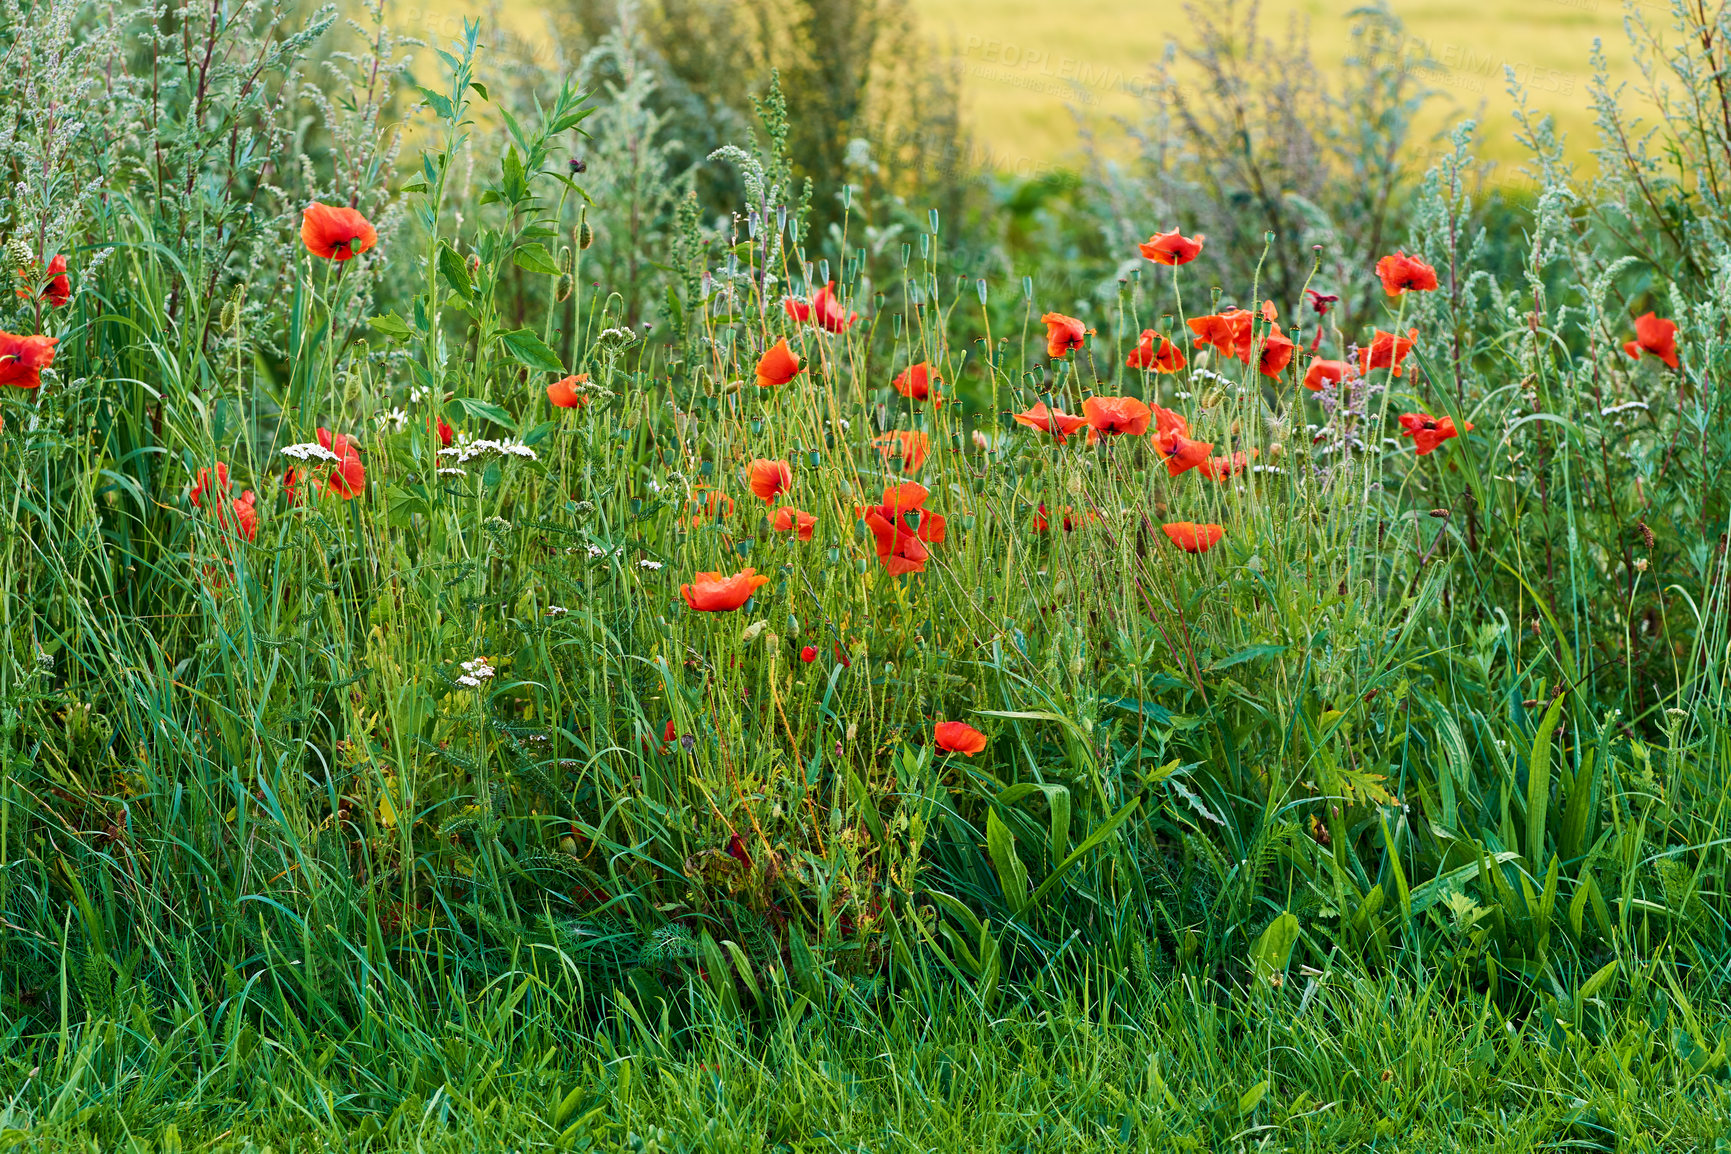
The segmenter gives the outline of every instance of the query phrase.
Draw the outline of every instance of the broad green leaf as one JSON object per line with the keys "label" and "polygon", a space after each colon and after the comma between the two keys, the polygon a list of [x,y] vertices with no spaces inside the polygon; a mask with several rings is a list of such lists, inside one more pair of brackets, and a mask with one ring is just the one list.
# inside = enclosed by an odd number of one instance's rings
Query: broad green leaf
{"label": "broad green leaf", "polygon": [[454,292],[465,301],[474,301],[474,287],[465,260],[447,243],[441,242],[438,250],[437,259],[438,269],[441,277]]}
{"label": "broad green leaf", "polygon": [[1277,655],[1286,651],[1287,646],[1278,644],[1257,644],[1238,651],[1208,666],[1207,672],[1215,672],[1262,658]]}
{"label": "broad green leaf", "polygon": [[552,257],[544,246],[538,243],[531,243],[518,248],[513,255],[513,261],[518,267],[530,272],[551,276],[559,275],[560,270]]}
{"label": "broad green leaf", "polygon": [[1094,830],[1040,885],[1028,901],[1027,905],[1035,905],[1054,888],[1068,871],[1115,832],[1134,812],[1140,804],[1141,798],[1137,796],[1119,810],[1116,814]]}
{"label": "broad green leaf", "polygon": [[509,412],[497,404],[470,397],[458,397],[455,403],[468,415],[485,420],[509,429],[515,430],[516,422]]}
{"label": "broad green leaf", "polygon": [[1019,915],[1025,907],[1027,900],[1028,880],[1027,873],[1016,852],[1013,835],[1006,824],[999,818],[995,808],[987,811],[987,848],[998,873],[1000,884],[1012,913]]}
{"label": "broad green leaf", "polygon": [[1593,998],[1611,981],[1619,967],[1620,959],[1613,959],[1585,981],[1579,991],[1578,997],[1581,1002]]}
{"label": "broad green leaf", "polygon": [[1567,694],[1565,690],[1557,694],[1546,712],[1534,737],[1528,764],[1527,833],[1526,856],[1530,865],[1536,870],[1542,860],[1550,786],[1551,739],[1557,727]]}
{"label": "broad green leaf", "polygon": [[416,86],[429,105],[441,119],[450,120],[454,118],[453,106],[447,97],[423,86]]}
{"label": "broad green leaf", "polygon": [[1301,925],[1296,915],[1289,911],[1278,916],[1267,926],[1251,949],[1250,960],[1251,969],[1259,983],[1266,985],[1274,975],[1285,971],[1300,933]]}
{"label": "broad green leaf", "polygon": [[499,340],[509,354],[520,363],[534,370],[552,373],[563,373],[563,366],[558,357],[541,339],[535,332],[526,328],[499,334]]}
{"label": "broad green leaf", "polygon": [[395,312],[369,317],[369,324],[376,330],[394,339],[405,340],[411,336],[413,331],[407,323]]}

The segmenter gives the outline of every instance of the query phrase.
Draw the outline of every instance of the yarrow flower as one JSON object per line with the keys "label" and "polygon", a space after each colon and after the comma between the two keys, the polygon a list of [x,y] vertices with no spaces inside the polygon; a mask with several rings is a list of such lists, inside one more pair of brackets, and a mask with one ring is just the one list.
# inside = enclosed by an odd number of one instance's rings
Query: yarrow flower
{"label": "yarrow flower", "polygon": [[473,459],[491,456],[511,456],[529,460],[537,460],[538,456],[533,449],[519,441],[502,441],[487,439],[480,439],[461,443],[438,451],[438,457],[454,457],[457,462],[465,463]]}
{"label": "yarrow flower", "polygon": [[284,455],[296,460],[304,461],[340,462],[341,457],[326,446],[318,443],[299,443],[285,447],[280,451]]}
{"label": "yarrow flower", "polygon": [[661,569],[663,566],[663,562],[647,559],[640,559],[637,563],[639,568],[652,571]]}
{"label": "yarrow flower", "polygon": [[471,688],[477,688],[484,682],[493,678],[496,671],[485,658],[477,658],[463,663],[459,666],[463,672],[455,680],[458,684]]}

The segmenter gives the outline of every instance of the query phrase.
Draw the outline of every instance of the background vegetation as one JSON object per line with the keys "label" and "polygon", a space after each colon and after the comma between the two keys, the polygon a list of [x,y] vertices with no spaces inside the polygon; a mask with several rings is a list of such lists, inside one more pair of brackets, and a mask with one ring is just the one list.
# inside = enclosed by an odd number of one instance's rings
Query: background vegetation
{"label": "background vegetation", "polygon": [[[1155,104],[1131,165],[1097,153],[1082,178],[1017,182],[970,171],[953,88],[890,0],[805,0],[783,7],[666,2],[571,13],[578,52],[546,74],[491,57],[480,29],[427,48],[325,12],[13,4],[0,11],[7,291],[0,330],[59,338],[41,390],[0,388],[0,1024],[0,1142],[162,1149],[304,1143],[682,1149],[1494,1146],[1693,1150],[1725,1128],[1727,464],[1724,404],[1726,106],[1715,81],[1731,12],[1679,1],[1646,51],[1653,93],[1597,90],[1601,174],[1583,181],[1540,116],[1521,121],[1538,196],[1512,205],[1475,188],[1471,125],[1423,140],[1424,78],[1386,10],[1362,13],[1351,67],[1326,71],[1231,6],[1180,43],[1209,81]],[[1010,415],[1121,394],[1163,404],[1245,469],[1223,483],[1167,472],[1146,437],[1054,443]],[[1186,370],[1164,377],[1125,365],[1144,328],[1179,339],[1190,316],[1267,303],[1303,354],[1276,376],[1189,343]],[[922,573],[890,575],[862,511],[911,476],[948,525]],[[1378,328],[1419,334],[1400,375],[1375,367],[1348,391],[1301,387],[1310,356],[1354,361]],[[317,259],[297,238],[311,200],[359,208],[380,240],[353,262]],[[779,532],[746,478],[753,459],[786,460],[811,539]],[[680,585],[749,565],[770,579],[738,613],[693,612]],[[345,501],[300,449],[325,430],[353,438],[366,478]],[[1438,289],[1388,298],[1371,265],[1401,247],[1437,266]],[[1195,265],[1159,269],[1135,243],[1175,225],[1210,237]],[[1680,367],[1624,352],[1639,313],[1679,325]],[[1421,409],[1472,431],[1420,457],[1393,417]],[[851,326],[800,325],[784,306],[834,282]],[[785,389],[753,385],[758,355],[785,336],[805,368]],[[1066,357],[1045,349],[1042,313],[1072,313],[1095,333]],[[1159,531],[1175,520],[1223,524],[1221,544],[1192,557]],[[934,721],[970,721],[988,740],[977,758],[935,747]],[[256,534],[208,486],[218,462],[255,501]],[[905,397],[891,379],[923,360],[948,403]],[[546,386],[580,372],[581,405],[555,408]],[[70,297],[54,304],[48,261],[66,255]]]}

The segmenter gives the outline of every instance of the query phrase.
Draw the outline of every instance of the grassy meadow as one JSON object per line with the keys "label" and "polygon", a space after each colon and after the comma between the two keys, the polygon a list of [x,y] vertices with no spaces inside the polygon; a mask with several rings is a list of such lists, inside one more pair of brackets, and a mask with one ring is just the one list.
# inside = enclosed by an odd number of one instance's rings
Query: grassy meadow
{"label": "grassy meadow", "polygon": [[948,65],[890,0],[800,0],[780,14],[699,0],[557,10],[574,31],[543,57],[474,22],[423,46],[376,6],[354,17],[264,0],[230,9],[0,3],[3,268],[0,311],[0,1150],[1619,1150],[1712,1150],[1727,1131],[1731,430],[1726,425],[1731,121],[1717,83],[1731,9],[1677,0],[1666,54],[1635,40],[1625,51],[1673,94],[1598,92],[1596,176],[1539,111],[1517,122],[1531,195],[1484,193],[1480,141],[1434,103],[1397,12],[1359,11],[1351,67],[1286,55],[1245,72],[1241,24],[1173,26],[1209,84],[1114,156],[1084,140],[1074,170],[979,170]]}

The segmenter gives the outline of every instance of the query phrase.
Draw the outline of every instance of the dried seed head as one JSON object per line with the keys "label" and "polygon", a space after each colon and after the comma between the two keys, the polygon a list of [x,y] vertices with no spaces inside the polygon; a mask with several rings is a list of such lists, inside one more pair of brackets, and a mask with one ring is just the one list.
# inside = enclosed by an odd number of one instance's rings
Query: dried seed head
{"label": "dried seed head", "polygon": [[1655,547],[1655,535],[1651,529],[1644,520],[1638,520],[1637,527],[1645,547],[1650,551]]}
{"label": "dried seed head", "polygon": [[1430,512],[1430,516],[1439,519],[1448,519],[1451,515],[1451,509],[1444,507],[1433,508]]}

